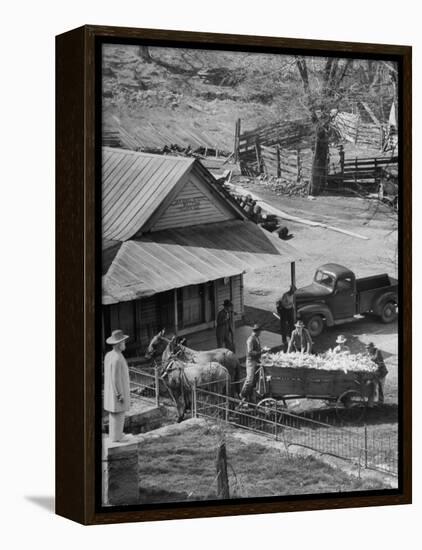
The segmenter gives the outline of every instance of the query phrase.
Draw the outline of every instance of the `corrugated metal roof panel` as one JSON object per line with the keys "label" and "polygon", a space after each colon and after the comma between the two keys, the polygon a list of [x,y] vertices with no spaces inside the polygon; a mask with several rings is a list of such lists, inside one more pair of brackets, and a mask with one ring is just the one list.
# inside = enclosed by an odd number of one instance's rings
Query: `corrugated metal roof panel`
{"label": "corrugated metal roof panel", "polygon": [[234,220],[223,223],[169,230],[154,233],[136,240],[130,240],[122,244],[107,272],[103,279],[103,303],[108,304],[133,300],[176,288],[203,283],[223,277],[233,276],[248,270],[270,265],[276,265],[301,259],[303,255],[298,250],[249,221]]}
{"label": "corrugated metal roof panel", "polygon": [[125,150],[104,147],[102,162],[102,219],[103,237],[107,239],[124,241],[130,238],[139,230],[183,176],[191,168],[196,160],[192,158],[155,155]]}

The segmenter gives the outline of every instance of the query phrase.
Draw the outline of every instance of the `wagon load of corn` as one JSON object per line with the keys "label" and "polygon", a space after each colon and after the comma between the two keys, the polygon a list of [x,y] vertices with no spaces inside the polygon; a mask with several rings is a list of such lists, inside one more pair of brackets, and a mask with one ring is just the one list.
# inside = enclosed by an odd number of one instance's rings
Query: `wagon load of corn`
{"label": "wagon load of corn", "polygon": [[285,396],[305,396],[314,398],[329,399],[337,398],[349,390],[358,390],[364,397],[368,397],[373,391],[373,383],[376,376],[376,366],[368,356],[361,354],[335,353],[331,350],[320,355],[303,354],[299,352],[293,353],[264,353],[261,359],[261,363],[264,373],[263,381],[265,388],[265,394],[278,398]]}
{"label": "wagon load of corn", "polygon": [[331,371],[356,372],[374,372],[376,369],[376,364],[365,354],[336,353],[330,350],[322,355],[314,355],[297,352],[289,353],[278,352],[273,354],[269,353],[263,355],[261,361],[264,366],[273,366],[283,368],[306,368]]}

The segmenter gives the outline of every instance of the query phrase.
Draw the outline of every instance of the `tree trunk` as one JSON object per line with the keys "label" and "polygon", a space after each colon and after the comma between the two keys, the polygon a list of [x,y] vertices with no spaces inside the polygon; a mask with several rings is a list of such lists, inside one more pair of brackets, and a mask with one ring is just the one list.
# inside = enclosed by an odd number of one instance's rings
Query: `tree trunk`
{"label": "tree trunk", "polygon": [[148,46],[139,46],[138,49],[138,54],[141,58],[141,59],[147,63],[152,63],[153,61],[150,54]]}
{"label": "tree trunk", "polygon": [[324,125],[318,124],[316,132],[315,148],[312,166],[312,171],[310,187],[310,195],[318,195],[326,183],[328,164],[329,142],[328,133],[329,135],[329,130]]}

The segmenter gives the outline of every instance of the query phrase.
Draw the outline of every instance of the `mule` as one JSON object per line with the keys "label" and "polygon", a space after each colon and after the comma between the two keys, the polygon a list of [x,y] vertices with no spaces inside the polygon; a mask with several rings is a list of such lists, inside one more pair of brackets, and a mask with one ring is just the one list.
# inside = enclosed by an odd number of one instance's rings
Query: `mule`
{"label": "mule", "polygon": [[177,342],[173,347],[173,354],[177,354],[178,358],[185,361],[200,364],[206,364],[212,362],[216,362],[223,366],[228,370],[230,377],[233,382],[231,386],[230,394],[232,397],[240,392],[239,384],[241,377],[241,366],[239,360],[233,352],[226,348],[220,348],[204,351],[197,351],[187,347]]}
{"label": "mule", "polygon": [[211,383],[213,393],[224,395],[226,392],[226,387],[230,385],[230,376],[228,370],[223,366],[216,362],[210,362],[207,364],[187,363],[178,359],[171,359],[164,369],[161,379],[166,385],[177,409],[178,418],[178,422],[183,421],[186,410],[191,408],[191,398],[194,385],[199,386],[206,384],[208,390]]}

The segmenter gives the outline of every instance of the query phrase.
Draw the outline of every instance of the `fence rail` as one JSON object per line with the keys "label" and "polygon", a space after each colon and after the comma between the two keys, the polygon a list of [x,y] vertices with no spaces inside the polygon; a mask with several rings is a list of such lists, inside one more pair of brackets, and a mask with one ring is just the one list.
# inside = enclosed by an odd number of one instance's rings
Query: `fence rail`
{"label": "fence rail", "polygon": [[141,369],[137,367],[129,367],[130,386],[131,394],[135,397],[149,400],[154,399],[157,407],[160,405],[159,386],[159,370],[157,365],[150,367],[144,367]]}
{"label": "fence rail", "polygon": [[203,417],[226,422],[234,426],[281,441],[288,447],[293,446],[300,446],[352,462],[361,469],[370,469],[396,476],[398,475],[398,444],[397,437],[389,437],[380,439],[374,431],[369,432],[368,426],[349,428],[335,426],[286,411],[280,404],[273,400],[268,404],[259,405],[250,403],[244,405],[240,400],[217,393],[208,386],[194,386],[192,393],[192,417]]}

